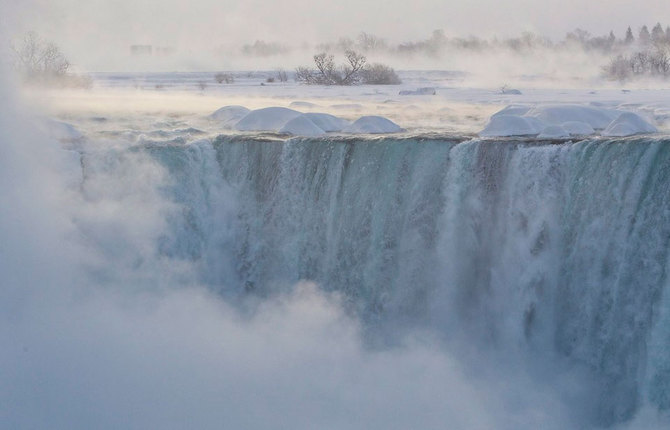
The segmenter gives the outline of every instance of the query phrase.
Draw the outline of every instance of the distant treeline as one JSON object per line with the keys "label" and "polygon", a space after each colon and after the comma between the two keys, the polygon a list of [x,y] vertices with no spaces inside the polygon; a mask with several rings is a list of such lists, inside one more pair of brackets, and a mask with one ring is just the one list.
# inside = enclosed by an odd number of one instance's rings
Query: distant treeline
{"label": "distant treeline", "polygon": [[659,22],[650,31],[646,25],[641,28],[635,33],[629,26],[624,32],[622,37],[616,37],[614,30],[603,36],[595,36],[585,30],[579,28],[566,34],[564,40],[556,41],[527,31],[516,37],[485,39],[474,36],[466,37],[447,37],[442,30],[434,30],[428,39],[391,44],[386,39],[363,31],[355,38],[343,37],[333,42],[322,43],[310,46],[304,44],[299,47],[295,47],[258,40],[251,44],[244,45],[241,50],[243,54],[259,56],[283,55],[296,49],[306,49],[327,52],[344,52],[353,50],[367,54],[374,53],[404,55],[417,55],[438,56],[443,52],[455,50],[465,50],[480,51],[505,49],[521,52],[540,48],[547,49],[563,49],[578,46],[588,51],[599,51],[603,53],[619,53],[630,48],[642,48],[667,47],[670,43],[670,26],[663,27]]}
{"label": "distant treeline", "polygon": [[426,39],[395,44],[389,42],[384,38],[363,31],[354,38],[344,36],[336,41],[311,45],[305,42],[298,47],[266,42],[260,40],[242,47],[242,53],[251,56],[266,57],[285,54],[298,50],[310,50],[318,52],[343,53],[354,51],[367,55],[375,54],[402,57],[425,57],[440,58],[458,52],[480,52],[484,54],[496,51],[515,53],[522,55],[541,50],[568,51],[578,49],[611,57],[610,63],[602,67],[605,76],[614,79],[625,80],[639,76],[670,77],[670,27],[656,23],[651,30],[645,25],[635,31],[629,27],[622,32],[619,38],[612,30],[606,35],[595,36],[585,30],[578,28],[570,32],[560,41],[555,41],[531,32],[525,32],[517,37],[484,39],[476,36],[464,37],[447,37],[442,30],[436,30]]}

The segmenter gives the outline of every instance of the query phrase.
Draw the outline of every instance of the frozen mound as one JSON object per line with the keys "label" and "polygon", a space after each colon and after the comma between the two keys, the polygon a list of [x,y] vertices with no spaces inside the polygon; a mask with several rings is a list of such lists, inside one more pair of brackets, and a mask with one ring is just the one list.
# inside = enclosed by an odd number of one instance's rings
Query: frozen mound
{"label": "frozen mound", "polygon": [[71,142],[79,140],[83,138],[83,135],[71,124],[55,120],[48,118],[44,118],[41,122],[43,129],[49,137],[65,142]]}
{"label": "frozen mound", "polygon": [[330,106],[331,108],[343,110],[360,110],[364,107],[363,106],[359,104],[335,104]]}
{"label": "frozen mound", "polygon": [[345,133],[365,133],[372,134],[395,133],[403,131],[402,128],[393,122],[386,118],[378,116],[363,116],[341,131]]}
{"label": "frozen mound", "polygon": [[551,125],[546,127],[542,131],[538,136],[539,139],[550,139],[569,138],[570,134],[564,127],[560,126]]}
{"label": "frozen mound", "polygon": [[325,134],[325,131],[319,127],[313,122],[305,115],[300,115],[289,121],[278,131],[281,133],[302,136],[319,136]]}
{"label": "frozen mound", "polygon": [[208,117],[212,120],[220,122],[221,125],[226,128],[231,128],[242,118],[250,112],[249,109],[243,106],[235,105],[228,106],[224,106],[213,113]]}
{"label": "frozen mound", "polygon": [[436,89],[432,87],[425,87],[423,88],[419,88],[415,90],[403,90],[399,92],[399,95],[407,96],[408,95],[436,95]]}
{"label": "frozen mound", "polygon": [[302,115],[304,116],[321,129],[326,132],[339,132],[351,124],[346,120],[329,114],[323,113],[306,113]]}
{"label": "frozen mound", "polygon": [[491,116],[489,124],[478,134],[483,137],[528,136],[539,134],[538,138],[562,138],[572,136],[587,136],[594,135],[599,130],[603,136],[628,136],[636,134],[657,132],[656,128],[637,114],[604,107],[572,105],[549,105],[530,108],[518,105],[510,105]]}
{"label": "frozen mound", "polygon": [[517,105],[509,105],[492,115],[492,117],[503,115],[512,115],[521,116],[527,113],[531,108],[531,106]]}
{"label": "frozen mound", "polygon": [[638,115],[631,112],[623,112],[614,120],[613,120],[601,134],[602,136],[615,137],[620,137],[646,133],[654,133],[658,130],[652,125],[647,122]]}
{"label": "frozen mound", "polygon": [[278,107],[268,107],[251,111],[243,117],[235,124],[234,128],[239,131],[279,131],[291,120],[303,114],[290,108]]}
{"label": "frozen mound", "polygon": [[318,107],[318,105],[310,102],[300,101],[294,101],[289,104],[289,107],[294,108],[313,108]]}
{"label": "frozen mound", "polygon": [[534,118],[528,118],[516,115],[494,115],[484,129],[479,134],[479,136],[486,137],[522,136],[530,136],[539,134],[546,126],[540,123]]}
{"label": "frozen mound", "polygon": [[535,107],[528,111],[524,116],[531,116],[539,119],[548,125],[560,125],[567,122],[573,121],[584,122],[588,124],[595,130],[604,130],[613,120],[617,118],[620,112],[612,109],[601,108],[592,106],[570,105],[548,105]]}
{"label": "frozen mound", "polygon": [[570,135],[575,136],[587,136],[595,133],[595,129],[588,124],[584,122],[580,121],[569,121],[562,124],[561,125]]}

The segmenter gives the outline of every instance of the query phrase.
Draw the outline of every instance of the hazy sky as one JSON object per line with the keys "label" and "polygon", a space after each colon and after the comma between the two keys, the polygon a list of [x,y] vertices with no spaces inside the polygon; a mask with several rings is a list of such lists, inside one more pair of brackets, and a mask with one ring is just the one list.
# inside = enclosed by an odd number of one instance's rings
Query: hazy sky
{"label": "hazy sky", "polygon": [[60,44],[76,62],[110,51],[126,49],[129,44],[140,43],[196,49],[229,44],[241,45],[259,39],[299,44],[303,41],[328,41],[346,35],[354,36],[361,31],[367,31],[396,42],[428,37],[433,29],[443,29],[448,36],[466,36],[472,34],[487,36],[507,36],[532,31],[554,38],[562,38],[566,32],[578,27],[584,28],[595,34],[606,34],[611,28],[620,37],[629,24],[636,30],[643,24],[652,25],[658,21],[670,26],[670,9],[666,0],[640,0],[633,3],[629,0],[509,0],[502,2],[487,0],[454,1],[436,0],[341,0],[337,1],[289,0],[275,2],[260,0],[100,0],[20,0],[0,0],[4,7],[17,9],[16,32],[34,29]]}

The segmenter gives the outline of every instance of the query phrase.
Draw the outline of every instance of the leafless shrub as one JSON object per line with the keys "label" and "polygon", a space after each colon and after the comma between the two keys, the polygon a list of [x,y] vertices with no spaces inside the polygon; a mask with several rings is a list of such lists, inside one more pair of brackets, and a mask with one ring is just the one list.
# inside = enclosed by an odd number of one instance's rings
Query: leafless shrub
{"label": "leafless shrub", "polygon": [[232,74],[228,73],[216,73],[214,77],[215,81],[220,84],[223,83],[230,84],[234,83],[234,77]]}
{"label": "leafless shrub", "polygon": [[366,65],[361,71],[361,81],[363,84],[374,85],[397,85],[401,83],[401,80],[392,68],[386,65],[377,63]]}
{"label": "leafless shrub", "polygon": [[288,80],[288,76],[285,70],[281,69],[280,68],[277,72],[276,80],[280,82],[287,82]]}

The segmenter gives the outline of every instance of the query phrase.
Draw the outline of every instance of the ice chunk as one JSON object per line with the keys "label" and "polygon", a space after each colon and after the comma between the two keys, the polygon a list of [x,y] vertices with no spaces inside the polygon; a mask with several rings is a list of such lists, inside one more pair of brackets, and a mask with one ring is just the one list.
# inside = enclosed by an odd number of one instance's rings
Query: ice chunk
{"label": "ice chunk", "polygon": [[244,106],[234,105],[226,106],[219,109],[210,115],[209,118],[220,123],[221,126],[225,128],[231,128],[242,118],[250,112],[250,110]]}
{"label": "ice chunk", "polygon": [[368,133],[372,134],[395,133],[403,131],[402,128],[393,122],[386,118],[378,116],[363,116],[341,131],[345,133]]}
{"label": "ice chunk", "polygon": [[338,132],[350,125],[350,122],[346,120],[329,114],[323,113],[305,113],[304,116],[308,118],[312,122],[324,131],[329,132]]}
{"label": "ice chunk", "polygon": [[306,115],[301,115],[287,122],[278,132],[283,133],[301,136],[319,136],[325,134],[325,131],[312,122]]}
{"label": "ice chunk", "polygon": [[278,131],[291,120],[303,114],[290,108],[278,107],[268,107],[251,111],[237,122],[234,127],[238,131]]}
{"label": "ice chunk", "polygon": [[492,117],[486,127],[479,134],[479,136],[486,137],[521,136],[529,136],[539,134],[546,126],[534,118],[530,118],[514,115],[498,115]]}
{"label": "ice chunk", "polygon": [[645,133],[653,133],[657,132],[657,128],[650,124],[638,115],[632,112],[623,112],[614,120],[607,127],[601,134],[604,136],[619,137]]}
{"label": "ice chunk", "polygon": [[594,134],[595,130],[588,124],[584,122],[580,121],[569,121],[562,124],[561,125],[570,135],[575,136],[585,136]]}
{"label": "ice chunk", "polygon": [[543,129],[541,133],[538,136],[539,139],[553,139],[566,138],[570,136],[570,133],[564,128],[562,126],[550,125]]}

